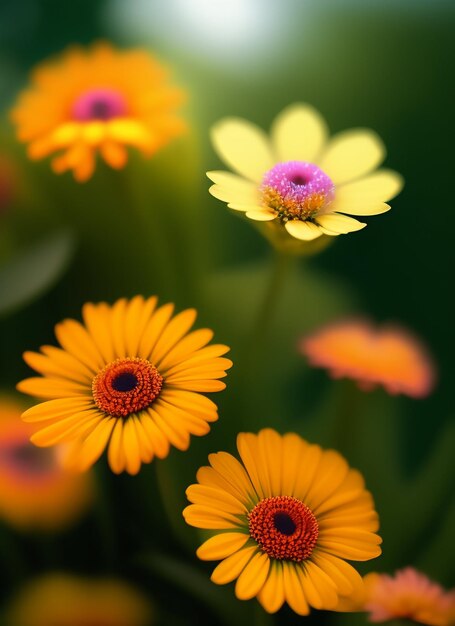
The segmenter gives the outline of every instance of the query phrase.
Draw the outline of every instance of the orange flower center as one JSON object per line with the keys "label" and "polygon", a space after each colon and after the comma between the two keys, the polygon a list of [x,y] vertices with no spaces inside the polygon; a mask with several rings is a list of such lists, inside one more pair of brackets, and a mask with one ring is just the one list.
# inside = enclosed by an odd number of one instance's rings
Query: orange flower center
{"label": "orange flower center", "polygon": [[109,364],[94,377],[92,384],[92,393],[96,404],[103,412],[116,417],[126,417],[151,405],[161,391],[164,380],[156,368],[148,360],[137,358],[123,358]]}
{"label": "orange flower center", "polygon": [[294,497],[286,496],[276,496],[261,500],[248,515],[250,536],[257,541],[262,550],[275,559],[283,559],[300,562],[308,558],[311,554],[317,541],[319,530],[316,518],[310,509],[302,502]]}

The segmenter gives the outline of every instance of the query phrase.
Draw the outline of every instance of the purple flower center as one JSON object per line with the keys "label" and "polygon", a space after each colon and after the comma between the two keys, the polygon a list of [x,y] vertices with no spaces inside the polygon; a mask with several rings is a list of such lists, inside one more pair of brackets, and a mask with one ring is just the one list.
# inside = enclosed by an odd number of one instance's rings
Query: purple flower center
{"label": "purple flower center", "polygon": [[289,220],[298,219],[304,221],[314,217],[328,204],[334,199],[334,185],[331,179],[318,167],[312,163],[300,161],[290,161],[277,164],[265,174],[261,187],[263,205],[278,211],[279,216],[284,222]]}
{"label": "purple flower center", "polygon": [[108,89],[97,88],[84,93],[74,102],[72,111],[74,119],[80,121],[103,120],[107,120],[124,115],[127,109],[126,103],[124,97],[118,92]]}

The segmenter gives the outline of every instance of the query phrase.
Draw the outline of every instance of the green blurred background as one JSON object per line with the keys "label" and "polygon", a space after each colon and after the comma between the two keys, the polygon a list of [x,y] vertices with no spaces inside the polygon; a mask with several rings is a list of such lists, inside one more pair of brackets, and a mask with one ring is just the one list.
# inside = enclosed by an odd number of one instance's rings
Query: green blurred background
{"label": "green blurred background", "polygon": [[[419,565],[443,584],[453,584],[450,555],[446,545],[455,516],[449,488],[453,462],[453,310],[451,306],[453,251],[453,153],[448,134],[453,125],[453,88],[449,63],[454,51],[455,8],[452,2],[392,0],[280,0],[193,1],[93,0],[65,3],[55,0],[2,0],[0,7],[0,103],[4,112],[0,151],[11,156],[22,181],[12,205],[0,215],[0,262],[5,263],[20,251],[57,231],[57,239],[44,244],[52,287],[21,307],[13,307],[0,318],[0,385],[6,391],[28,372],[21,358],[22,350],[53,342],[53,325],[65,316],[79,316],[83,301],[155,293],[181,307],[197,306],[200,323],[214,327],[216,338],[230,344],[235,365],[226,391],[219,396],[220,420],[208,437],[193,442],[189,454],[175,453],[158,465],[158,488],[151,468],[145,468],[137,479],[104,475],[104,499],[116,516],[98,560],[88,557],[97,546],[98,513],[69,534],[54,538],[15,537],[21,551],[30,555],[24,569],[3,587],[4,599],[22,578],[50,568],[119,573],[135,579],[160,605],[163,624],[184,624],[185,610],[171,605],[175,593],[183,593],[183,605],[192,607],[195,623],[208,623],[216,612],[205,598],[214,592],[213,603],[233,601],[233,589],[214,590],[204,583],[208,569],[190,558],[197,534],[185,528],[178,515],[184,501],[183,490],[211,450],[234,450],[235,432],[267,425],[295,430],[317,442],[338,447],[366,476],[382,517],[385,557],[368,568],[390,570],[409,564]],[[293,266],[275,313],[267,356],[258,372],[241,372],[242,344],[251,331],[269,270],[271,250],[254,228],[208,194],[204,171],[221,167],[209,143],[209,127],[224,115],[239,115],[268,128],[275,114],[294,100],[312,103],[326,117],[332,132],[358,126],[373,127],[389,149],[386,165],[404,174],[406,185],[389,213],[369,219],[365,231],[341,237],[321,255]],[[46,163],[28,164],[5,116],[33,65],[73,43],[87,44],[101,37],[125,47],[146,46],[171,68],[172,82],[183,86],[189,94],[184,113],[192,130],[149,162],[133,157],[125,171],[115,174],[100,166],[91,182],[79,187],[69,176],[55,177]],[[364,396],[343,383],[331,383],[323,372],[310,371],[294,347],[300,335],[349,311],[381,321],[395,321],[414,331],[428,346],[438,366],[438,386],[428,399],[389,398],[382,390]],[[167,503],[175,535],[152,509],[145,520],[141,511],[144,493],[154,497],[156,488],[172,493]],[[359,440],[337,441],[332,420],[346,401]],[[269,623],[249,602],[247,608],[231,608],[242,624],[253,611],[258,624]],[[199,589],[186,589],[187,565],[202,572]],[[154,554],[157,533],[168,562],[143,557],[145,544]],[[340,616],[340,624],[366,623],[365,617]],[[55,258],[66,272],[60,280],[52,276]],[[284,611],[281,622],[292,624],[302,620]],[[329,623],[331,615],[318,614],[313,623]]]}

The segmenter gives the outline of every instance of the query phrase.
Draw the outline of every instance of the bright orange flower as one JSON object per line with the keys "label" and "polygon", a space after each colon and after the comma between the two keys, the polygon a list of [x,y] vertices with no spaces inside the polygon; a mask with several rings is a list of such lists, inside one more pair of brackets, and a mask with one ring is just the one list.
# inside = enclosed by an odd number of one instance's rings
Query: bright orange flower
{"label": "bright orange flower", "polygon": [[307,356],[312,366],[326,368],[333,378],[347,377],[356,381],[361,389],[369,390],[381,384],[389,394],[403,394],[418,398],[426,396],[430,393],[434,385],[435,369],[423,346],[405,330],[397,327],[387,327],[376,329],[366,321],[358,320],[346,320],[325,326],[309,336],[302,339],[300,343],[300,351]]}
{"label": "bright orange flower", "polygon": [[100,154],[107,164],[116,169],[124,168],[128,157],[126,147],[133,146],[148,157],[184,130],[184,123],[175,113],[175,108],[182,102],[182,92],[167,85],[167,72],[153,57],[143,50],[119,51],[103,41],[86,50],[78,47],[69,48],[59,59],[47,61],[37,67],[32,76],[32,86],[22,93],[12,113],[12,119],[16,123],[19,140],[29,144],[28,151],[29,157],[37,160],[59,151],[52,161],[52,169],[58,174],[72,169],[75,179],[80,182],[88,180],[94,172],[96,153]]}
{"label": "bright orange flower", "polygon": [[1,399],[0,404],[0,517],[19,529],[55,530],[66,526],[82,514],[93,501],[93,484],[90,474],[83,475],[71,473],[62,467],[60,461],[62,448],[40,449],[28,441],[33,432],[33,426],[24,423],[20,418],[24,407],[13,400]]}
{"label": "bright orange flower", "polygon": [[394,577],[385,574],[371,573],[364,577],[364,596],[358,604],[346,608],[352,610],[363,610],[369,612],[369,621],[374,622],[383,622],[399,618],[411,620],[420,624],[431,626],[452,626],[455,622],[455,589],[447,592],[438,584],[432,581],[423,574],[411,567],[396,571]]}
{"label": "bright orange flower", "polygon": [[188,450],[191,435],[202,436],[209,432],[211,423],[218,419],[217,405],[203,394],[223,390],[226,385],[221,380],[232,365],[231,360],[221,357],[230,350],[224,344],[209,344],[214,332],[206,328],[189,332],[197,316],[195,309],[188,309],[174,316],[174,305],[170,303],[158,307],[158,298],[137,296],[130,300],[120,299],[113,305],[86,303],[83,308],[84,325],[69,318],[56,326],[56,335],[62,348],[43,346],[40,353],[26,352],[23,358],[42,376],[25,379],[17,385],[20,391],[45,400],[23,413],[23,420],[34,424],[33,444],[42,447],[53,446],[57,443],[66,443],[70,447],[64,463],[73,469],[84,471],[96,462],[107,448],[110,467],[116,473],[127,472],[137,475],[143,462],[148,463],[155,457],[166,458],[172,445],[181,450]]}

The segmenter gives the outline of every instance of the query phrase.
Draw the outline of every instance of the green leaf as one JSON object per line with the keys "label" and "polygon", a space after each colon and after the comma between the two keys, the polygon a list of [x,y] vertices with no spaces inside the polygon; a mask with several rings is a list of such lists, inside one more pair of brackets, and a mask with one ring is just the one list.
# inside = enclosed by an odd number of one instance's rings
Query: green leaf
{"label": "green leaf", "polygon": [[26,305],[48,290],[55,284],[66,269],[72,256],[75,247],[73,236],[67,231],[58,231],[36,243],[23,252],[16,255],[0,268],[0,315],[10,314],[17,309]]}

